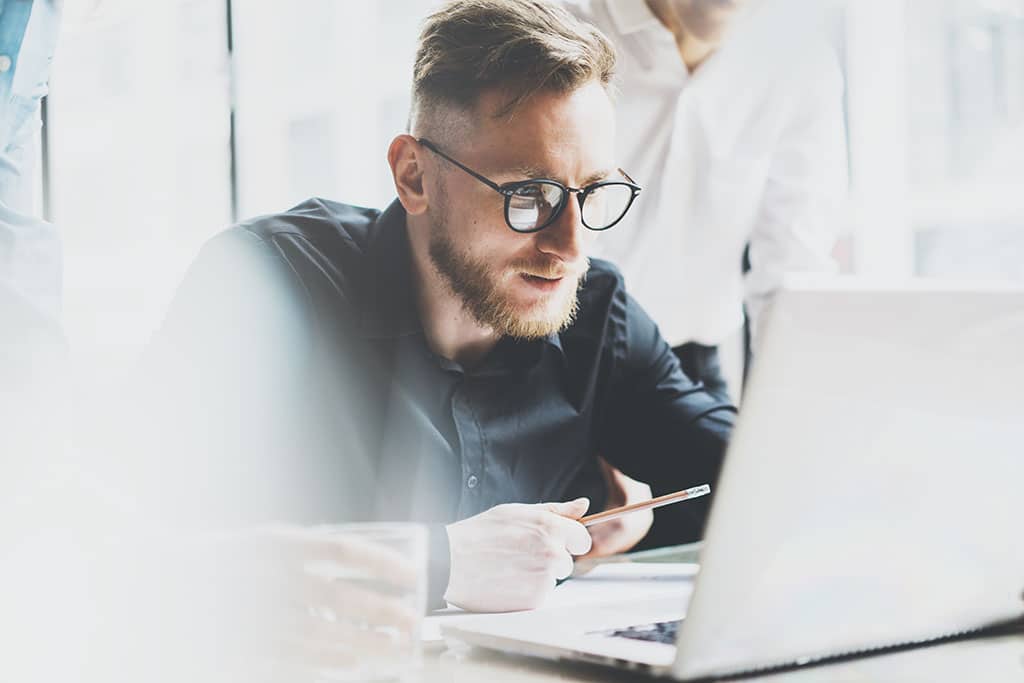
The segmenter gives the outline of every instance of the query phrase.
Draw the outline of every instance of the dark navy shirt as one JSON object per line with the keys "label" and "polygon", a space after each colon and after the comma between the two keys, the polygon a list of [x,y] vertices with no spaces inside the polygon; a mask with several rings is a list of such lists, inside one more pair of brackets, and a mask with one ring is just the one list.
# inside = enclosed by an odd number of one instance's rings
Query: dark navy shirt
{"label": "dark navy shirt", "polygon": [[[201,424],[206,466],[236,468],[230,479],[252,496],[250,513],[305,522],[357,520],[414,520],[434,525],[435,598],[446,584],[447,550],[443,525],[508,502],[537,503],[590,495],[594,512],[603,504],[605,493],[596,458],[599,454],[628,475],[667,491],[716,481],[735,411],[686,377],[657,327],[626,291],[620,273],[609,263],[594,259],[580,291],[579,314],[567,330],[536,341],[503,338],[477,366],[469,369],[432,353],[426,344],[415,301],[405,212],[397,201],[383,212],[312,199],[283,214],[262,217],[233,228],[210,241],[188,274],[150,356],[168,373],[161,391],[203,397],[180,431],[185,436]],[[707,506],[688,502],[698,530]]]}

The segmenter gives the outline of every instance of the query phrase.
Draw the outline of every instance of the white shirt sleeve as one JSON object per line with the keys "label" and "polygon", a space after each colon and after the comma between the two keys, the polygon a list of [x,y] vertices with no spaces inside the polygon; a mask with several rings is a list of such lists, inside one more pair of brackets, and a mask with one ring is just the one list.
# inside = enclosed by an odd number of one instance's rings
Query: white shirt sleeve
{"label": "white shirt sleeve", "polygon": [[843,110],[843,80],[837,64],[831,60],[808,68],[804,77],[796,79],[789,112],[770,161],[763,194],[750,237],[750,270],[745,279],[745,302],[750,319],[752,335],[756,336],[761,315],[787,272],[835,272],[836,266],[831,254],[841,226],[839,216],[842,200],[847,190],[847,167],[845,126]]}

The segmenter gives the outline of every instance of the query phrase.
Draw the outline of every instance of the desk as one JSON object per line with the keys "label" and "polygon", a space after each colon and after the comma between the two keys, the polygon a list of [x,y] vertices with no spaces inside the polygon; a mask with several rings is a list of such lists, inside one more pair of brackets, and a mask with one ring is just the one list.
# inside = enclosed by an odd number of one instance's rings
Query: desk
{"label": "desk", "polygon": [[[762,681],[766,683],[798,683],[823,681],[840,683],[889,682],[937,683],[943,681],[964,681],[983,683],[1024,682],[1024,634],[979,640],[967,640],[833,664],[817,666],[773,675],[739,679],[743,681]],[[656,680],[623,671],[573,663],[559,663],[440,643],[432,643],[427,646],[424,666],[417,683],[552,683]],[[662,562],[693,562],[698,559],[699,543],[619,556],[615,561]]]}
{"label": "desk", "polygon": [[[797,683],[826,681],[830,683],[900,682],[933,683],[944,681],[961,681],[975,683],[1008,683],[1024,681],[1024,634],[983,640],[957,642],[893,654],[742,680],[769,683]],[[567,663],[557,663],[477,650],[455,650],[439,647],[426,655],[418,683],[547,683],[633,681],[655,680],[615,670]]]}

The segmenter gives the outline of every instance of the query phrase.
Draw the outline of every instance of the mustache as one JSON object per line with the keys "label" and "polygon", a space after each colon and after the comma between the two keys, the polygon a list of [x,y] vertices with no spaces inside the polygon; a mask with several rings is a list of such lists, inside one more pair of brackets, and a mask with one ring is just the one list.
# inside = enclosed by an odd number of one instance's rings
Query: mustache
{"label": "mustache", "polygon": [[525,259],[514,262],[508,268],[516,272],[523,273],[533,276],[548,279],[569,278],[578,279],[582,278],[589,268],[589,259],[584,258],[580,262],[570,263],[556,259]]}

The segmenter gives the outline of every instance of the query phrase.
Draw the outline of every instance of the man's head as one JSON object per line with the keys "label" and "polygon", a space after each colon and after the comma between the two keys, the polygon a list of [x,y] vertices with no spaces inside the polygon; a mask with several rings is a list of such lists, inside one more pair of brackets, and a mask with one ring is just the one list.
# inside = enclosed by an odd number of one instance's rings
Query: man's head
{"label": "man's head", "polygon": [[615,52],[611,44],[596,28],[577,19],[564,9],[545,0],[452,0],[425,20],[419,39],[414,68],[411,129],[421,135],[443,143],[450,143],[449,136],[460,136],[458,114],[472,114],[482,93],[496,89],[504,90],[505,100],[495,114],[513,114],[516,107],[538,91],[569,93],[592,81],[608,86],[615,66]]}
{"label": "man's head", "polygon": [[[517,233],[505,221],[505,196],[444,157],[452,158],[498,185],[535,178],[548,178],[577,189],[604,179],[620,179],[613,159],[613,114],[607,89],[615,62],[614,49],[603,35],[559,8],[541,0],[468,0],[450,3],[427,19],[420,37],[415,66],[410,133],[393,141],[389,154],[399,196],[408,213],[414,255],[419,243],[430,265],[478,323],[505,335],[526,338],[543,336],[563,328],[573,317],[578,285],[585,271],[580,205],[573,194],[556,220],[538,232]],[[434,149],[417,141],[429,140]]]}

